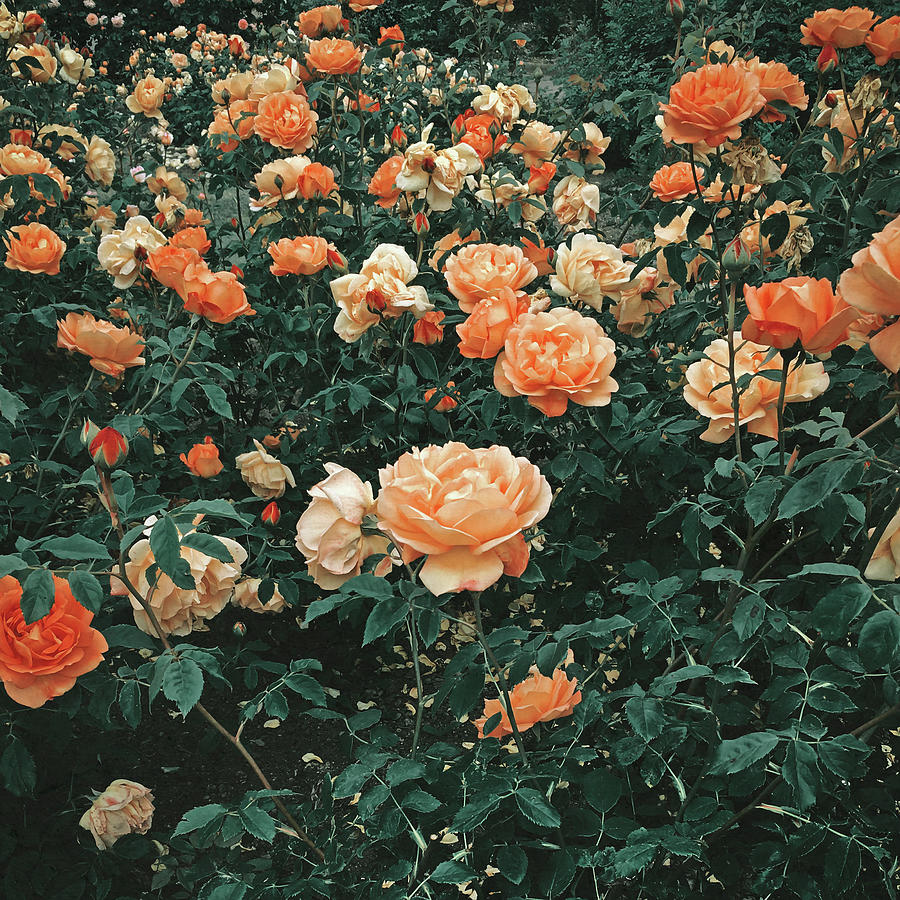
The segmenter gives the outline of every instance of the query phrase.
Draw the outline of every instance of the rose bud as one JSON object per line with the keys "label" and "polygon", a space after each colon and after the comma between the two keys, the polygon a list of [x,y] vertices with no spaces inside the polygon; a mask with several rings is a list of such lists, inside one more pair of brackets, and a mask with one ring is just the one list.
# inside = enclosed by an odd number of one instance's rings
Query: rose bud
{"label": "rose bud", "polygon": [[830,44],[824,44],[816,62],[817,69],[822,73],[827,73],[834,69],[838,64],[838,57],[837,52],[834,46]]}
{"label": "rose bud", "polygon": [[[449,381],[443,390],[445,393],[437,402],[432,409],[437,412],[447,412],[457,407],[459,402],[451,395],[450,390],[455,387],[454,381]],[[437,393],[438,388],[432,388],[424,393],[424,400],[427,405]]]}
{"label": "rose bud", "polygon": [[407,136],[400,126],[401,125],[396,125],[391,132],[391,144],[400,150],[406,146],[408,141]]}
{"label": "rose bud", "polygon": [[179,458],[196,477],[209,478],[218,475],[224,468],[219,456],[219,451],[210,436],[206,436],[202,444],[195,444],[186,455],[182,453]]}
{"label": "rose bud", "polygon": [[684,17],[684,7],[683,0],[666,0],[666,9],[668,14],[676,24],[680,24]]}
{"label": "rose bud", "polygon": [[90,419],[85,419],[80,434],[81,445],[87,448],[100,431],[99,427],[94,424]]}
{"label": "rose bud", "polygon": [[274,527],[280,519],[281,515],[280,510],[276,502],[272,501],[261,511],[261,519],[263,523]]}
{"label": "rose bud", "polygon": [[124,436],[111,427],[105,427],[98,432],[88,445],[88,451],[95,465],[102,470],[109,471],[115,469],[127,458],[129,446]]}
{"label": "rose bud", "polygon": [[347,274],[349,271],[349,266],[345,256],[335,249],[331,248],[326,251],[327,264],[331,269],[339,274]]}
{"label": "rose bud", "polygon": [[239,621],[234,623],[232,630],[234,635],[239,638],[243,638],[247,632],[247,627],[243,622]]}
{"label": "rose bud", "polygon": [[729,242],[722,257],[722,264],[726,271],[731,275],[736,275],[746,270],[752,263],[752,255],[747,248],[739,236],[737,236]]}
{"label": "rose bud", "polygon": [[413,225],[413,230],[416,235],[422,235],[428,233],[430,230],[430,224],[427,217],[424,213],[420,212],[414,216]]}
{"label": "rose bud", "polygon": [[24,16],[23,24],[26,31],[31,32],[35,32],[41,28],[45,23],[44,19],[35,11],[30,11]]}
{"label": "rose bud", "polygon": [[824,100],[824,104],[829,108],[833,109],[837,106],[838,102],[838,97],[834,91],[830,91],[826,93]]}

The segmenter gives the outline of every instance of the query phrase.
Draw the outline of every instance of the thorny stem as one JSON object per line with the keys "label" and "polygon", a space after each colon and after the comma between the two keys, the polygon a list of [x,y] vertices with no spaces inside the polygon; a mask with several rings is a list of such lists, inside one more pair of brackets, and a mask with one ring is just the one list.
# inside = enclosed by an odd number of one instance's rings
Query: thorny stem
{"label": "thorny stem", "polygon": [[495,678],[500,688],[516,744],[524,765],[529,767],[529,762],[525,748],[523,739],[517,724],[506,678],[503,670],[487,640],[484,630],[480,602],[480,592],[473,591],[472,594],[477,636],[489,664],[496,672]]}
{"label": "thorny stem", "polygon": [[411,597],[409,612],[407,618],[407,627],[409,635],[417,689],[416,706],[416,714],[411,754],[412,758],[416,757],[421,732],[424,708],[423,684],[419,654],[418,638],[414,616],[415,600]]}
{"label": "thorny stem", "polygon": [[779,453],[779,464],[782,471],[785,467],[784,426],[784,410],[787,381],[792,358],[785,352],[783,356],[781,379],[779,390],[779,394],[776,411],[777,418]]}
{"label": "thorny stem", "polygon": [[[182,359],[177,364],[172,374],[165,387],[174,384],[178,374],[188,361],[195,346],[202,326],[202,318],[198,317],[197,324],[194,333]],[[162,381],[159,381],[147,403],[134,413],[141,416],[159,397],[164,387]]]}

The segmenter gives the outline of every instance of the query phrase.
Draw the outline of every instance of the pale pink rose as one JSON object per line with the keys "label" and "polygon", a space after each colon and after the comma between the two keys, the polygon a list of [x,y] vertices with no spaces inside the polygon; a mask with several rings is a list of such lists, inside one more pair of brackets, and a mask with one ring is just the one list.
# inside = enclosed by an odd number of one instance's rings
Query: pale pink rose
{"label": "pale pink rose", "polygon": [[866,579],[878,581],[897,581],[900,577],[900,511],[891,520],[875,548],[863,575]]}
{"label": "pale pink rose", "polygon": [[435,595],[466,590],[481,591],[494,584],[504,573],[518,578],[528,566],[529,550],[522,533],[540,521],[548,512],[552,496],[550,486],[536,466],[502,446],[474,450],[459,442],[450,443],[411,450],[379,473],[381,488],[376,505],[379,528],[391,537],[407,563],[428,555],[418,574],[423,585]]}
{"label": "pale pink rose", "polygon": [[375,569],[375,574],[384,575],[392,568],[392,560],[388,554],[389,540],[375,531],[375,503],[371,487],[350,470],[335,463],[326,463],[325,468],[329,476],[308,491],[312,501],[297,522],[295,544],[305,557],[309,574],[318,586],[327,590],[336,589],[346,581],[360,573],[364,562],[370,556],[380,553],[384,557]]}
{"label": "pale pink rose", "polygon": [[99,850],[109,849],[120,837],[131,833],[146,834],[150,827],[154,810],[153,796],[149,789],[138,783],[124,779],[116,779],[100,794],[94,800],[90,809],[86,811],[79,821],[80,826],[91,832]]}
{"label": "pale pink rose", "polygon": [[268,453],[260,442],[254,438],[255,450],[236,456],[235,461],[242,478],[256,496],[266,500],[276,499],[284,495],[287,485],[295,487],[294,476],[290,469]]}

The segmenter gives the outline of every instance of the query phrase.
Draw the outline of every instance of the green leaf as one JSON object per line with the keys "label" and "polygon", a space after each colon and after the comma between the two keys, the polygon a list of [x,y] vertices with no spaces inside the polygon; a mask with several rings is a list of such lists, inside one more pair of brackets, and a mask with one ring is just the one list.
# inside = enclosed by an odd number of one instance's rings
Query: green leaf
{"label": "green leaf", "polygon": [[85,536],[76,534],[69,537],[55,537],[43,542],[40,546],[43,551],[47,552],[60,559],[74,560],[97,559],[109,559],[110,555],[109,550],[102,544]]}
{"label": "green leaf", "polygon": [[386,775],[386,779],[389,786],[394,787],[408,781],[422,777],[425,773],[425,766],[421,763],[417,761],[408,759],[400,759],[393,763],[388,769]]}
{"label": "green leaf", "polygon": [[860,660],[869,672],[879,671],[888,667],[900,652],[900,615],[890,610],[881,610],[868,619],[861,629],[858,648]]}
{"label": "green leaf", "polygon": [[14,425],[19,415],[23,410],[27,409],[27,405],[15,394],[0,386],[0,415]]}
{"label": "green leaf", "polygon": [[468,866],[460,862],[453,860],[448,860],[439,864],[431,874],[430,879],[431,881],[442,884],[461,884],[472,880],[478,877],[476,872]]}
{"label": "green leaf", "polygon": [[234,562],[233,554],[223,542],[214,536],[200,532],[194,531],[185,534],[181,541],[181,545],[194,549],[217,560],[230,563]]}
{"label": "green leaf", "polygon": [[788,746],[785,758],[781,768],[781,774],[786,783],[791,787],[795,803],[800,810],[804,810],[814,804],[820,781],[817,766],[817,758],[815,749],[807,743],[800,741],[793,741]]}
{"label": "green leaf", "polygon": [[109,626],[102,630],[103,635],[110,647],[122,647],[130,649],[140,649],[159,650],[159,642],[142,631],[135,626],[122,624]]}
{"label": "green leaf", "polygon": [[156,562],[162,572],[169,576],[178,587],[188,590],[196,589],[196,584],[188,563],[181,555],[179,533],[171,518],[166,516],[155,523],[150,533],[150,547]]}
{"label": "green leaf", "polygon": [[521,848],[515,845],[506,845],[497,851],[496,864],[504,877],[512,883],[517,885],[521,883],[527,871],[528,861],[526,854]]}
{"label": "green leaf", "polygon": [[118,701],[123,717],[130,727],[135,728],[140,724],[142,716],[140,685],[136,680],[129,680],[122,683],[119,693]]}
{"label": "green leaf", "polygon": [[24,743],[18,739],[10,735],[6,746],[0,758],[0,775],[2,775],[4,787],[13,795],[21,797],[32,793],[36,783],[36,768],[33,758]]}
{"label": "green leaf", "polygon": [[652,860],[656,853],[658,843],[639,843],[617,850],[614,855],[614,866],[617,877],[630,877],[643,870]]}
{"label": "green leaf", "polygon": [[219,386],[210,382],[203,382],[201,386],[209,402],[210,408],[219,415],[228,420],[234,420],[233,413],[225,391]]}
{"label": "green leaf", "polygon": [[790,488],[779,506],[777,519],[790,518],[816,507],[837,488],[844,478],[857,464],[856,459],[840,459],[823,463],[797,482]]}
{"label": "green leaf", "polygon": [[587,773],[581,781],[581,787],[589,804],[595,809],[602,813],[607,813],[613,808],[621,796],[622,792],[622,783],[613,773],[605,770],[597,770]]}
{"label": "green leaf", "polygon": [[367,619],[362,643],[363,647],[376,639],[386,634],[406,616],[409,606],[408,601],[403,596],[392,596],[377,603]]}
{"label": "green leaf", "polygon": [[0,577],[26,570],[29,566],[21,557],[13,555],[0,555]]}
{"label": "green leaf", "polygon": [[252,525],[253,517],[239,513],[230,502],[222,499],[194,501],[178,508],[172,515],[191,519],[199,514],[215,517],[231,519],[245,525]]}
{"label": "green leaf", "polygon": [[415,789],[409,792],[400,804],[404,808],[420,812],[432,812],[440,808],[443,804],[437,798],[430,794],[419,789]]}
{"label": "green leaf", "polygon": [[517,804],[523,815],[536,825],[548,828],[557,828],[561,822],[561,817],[541,792],[531,788],[519,788],[515,795]]}
{"label": "green leaf", "polygon": [[635,732],[648,742],[657,737],[662,733],[665,723],[665,719],[660,702],[652,698],[633,697],[627,701],[626,706],[627,716]]}
{"label": "green leaf", "polygon": [[742,642],[756,632],[764,620],[766,605],[764,599],[757,594],[748,594],[736,605],[732,622],[738,637]]}
{"label": "green leaf", "polygon": [[186,716],[199,700],[203,689],[203,674],[198,664],[189,658],[174,658],[167,668],[163,677],[162,689],[166,697],[176,703],[182,716]]}
{"label": "green leaf", "polygon": [[872,597],[872,589],[866,584],[854,581],[839,586],[828,592],[817,604],[812,613],[811,620],[814,627],[820,632],[825,640],[833,641],[842,640],[848,633],[850,624],[864,609]]}
{"label": "green leaf", "polygon": [[205,827],[220,818],[224,817],[227,811],[225,807],[219,804],[208,804],[190,810],[184,814],[173,832],[173,836],[176,836],[189,833]]}
{"label": "green leaf", "polygon": [[240,819],[247,832],[255,837],[271,843],[275,836],[277,823],[269,814],[255,805],[252,804],[240,810]]}
{"label": "green leaf", "polygon": [[839,777],[848,780],[860,778],[865,772],[865,760],[872,751],[870,747],[852,735],[846,734],[830,740],[821,741],[817,746],[819,760],[826,768]]}
{"label": "green leaf", "polygon": [[25,623],[30,624],[42,618],[49,613],[53,605],[55,596],[55,584],[51,572],[45,569],[35,569],[28,575],[23,585],[23,591],[20,603]]}
{"label": "green leaf", "polygon": [[719,746],[715,755],[711,771],[718,774],[731,774],[742,771],[762,759],[774,750],[779,742],[778,736],[768,732],[759,732],[748,734],[732,740],[724,740]]}
{"label": "green leaf", "polygon": [[770,476],[761,478],[750,485],[744,497],[745,510],[755,525],[760,525],[769,515],[779,490],[779,479]]}
{"label": "green leaf", "polygon": [[103,601],[104,593],[99,581],[90,573],[81,571],[74,571],[68,577],[68,583],[77,602],[91,612],[96,614],[100,609]]}
{"label": "green leaf", "polygon": [[456,814],[450,827],[451,831],[467,833],[472,831],[483,823],[487,818],[500,804],[500,797],[490,794],[464,805]]}
{"label": "green leaf", "polygon": [[297,672],[292,672],[285,677],[285,685],[290,689],[315,705],[323,707],[327,706],[327,699],[323,688],[314,678],[308,675]]}

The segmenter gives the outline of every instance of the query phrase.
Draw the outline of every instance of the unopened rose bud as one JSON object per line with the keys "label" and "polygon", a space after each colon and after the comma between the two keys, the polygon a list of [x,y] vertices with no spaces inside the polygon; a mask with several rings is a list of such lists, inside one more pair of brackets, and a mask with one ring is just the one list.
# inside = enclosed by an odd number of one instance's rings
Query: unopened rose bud
{"label": "unopened rose bud", "polygon": [[239,638],[243,638],[247,632],[247,627],[243,622],[239,621],[234,623],[232,630],[234,635]]}
{"label": "unopened rose bud", "polygon": [[397,148],[400,149],[404,148],[407,144],[407,136],[400,126],[396,125],[392,130],[390,140],[392,145]]}
{"label": "unopened rose bud", "polygon": [[83,447],[88,447],[93,440],[98,434],[100,430],[90,419],[85,419],[80,434],[80,440]]}
{"label": "unopened rose bud", "polygon": [[428,233],[430,230],[430,224],[427,217],[424,213],[420,212],[414,216],[413,225],[413,230],[416,235],[422,235]]}
{"label": "unopened rose bud", "polygon": [[[454,381],[449,381],[444,389],[444,394],[433,407],[435,412],[449,412],[458,406],[458,402],[452,395],[452,389],[456,387]],[[432,388],[424,393],[424,400],[427,405],[437,393],[438,388]]]}
{"label": "unopened rose bud", "polygon": [[684,7],[683,0],[666,0],[666,10],[668,14],[676,24],[680,24],[684,17]]}
{"label": "unopened rose bud", "polygon": [[272,500],[262,511],[261,516],[261,520],[263,523],[274,527],[280,519],[281,515],[280,510],[276,502]]}
{"label": "unopened rose bud", "polygon": [[24,27],[27,32],[35,32],[41,28],[45,23],[43,18],[36,11],[31,11],[25,14],[23,22]]}
{"label": "unopened rose bud", "polygon": [[458,142],[461,137],[465,134],[464,116],[460,113],[454,120],[451,126],[451,133],[454,143]]}
{"label": "unopened rose bud", "polygon": [[728,244],[722,258],[722,264],[726,271],[730,275],[737,275],[746,270],[752,263],[752,255],[738,235]]}
{"label": "unopened rose bud", "polygon": [[833,90],[826,93],[824,100],[824,104],[829,108],[833,109],[837,106],[838,102],[837,94]]}
{"label": "unopened rose bud", "polygon": [[335,249],[328,249],[326,252],[326,258],[328,266],[337,273],[342,275],[348,273],[349,267],[346,257]]}
{"label": "unopened rose bud", "polygon": [[834,46],[830,44],[824,44],[816,62],[817,69],[822,73],[827,73],[837,67],[838,63],[838,57],[837,52]]}
{"label": "unopened rose bud", "polygon": [[235,275],[239,279],[244,279],[244,272],[240,267],[235,264],[233,264],[230,269],[231,273]]}
{"label": "unopened rose bud", "polygon": [[102,470],[109,471],[119,466],[127,457],[129,448],[128,443],[124,436],[111,427],[105,427],[98,432],[90,442],[88,446],[88,451],[95,465]]}

